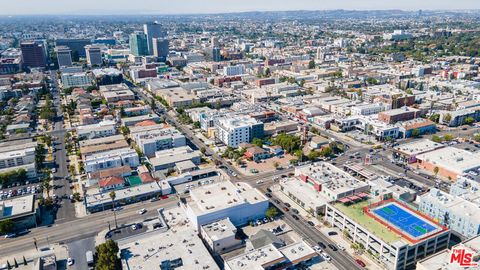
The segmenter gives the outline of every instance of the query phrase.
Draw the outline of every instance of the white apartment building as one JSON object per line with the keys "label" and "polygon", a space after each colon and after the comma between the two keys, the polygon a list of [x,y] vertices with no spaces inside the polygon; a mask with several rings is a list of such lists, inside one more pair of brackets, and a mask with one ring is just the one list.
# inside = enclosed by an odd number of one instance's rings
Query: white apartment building
{"label": "white apartment building", "polygon": [[248,223],[249,221],[265,217],[265,213],[269,206],[269,200],[261,192],[245,183],[233,183],[229,181],[217,182],[213,184],[200,186],[191,190],[189,199],[184,206],[188,217],[195,227],[199,229],[203,225],[228,217],[234,226],[240,226]]}
{"label": "white apartment building", "polygon": [[263,123],[258,122],[257,120],[251,117],[247,116],[237,116],[234,118],[223,118],[219,119],[216,123],[216,132],[215,136],[226,145],[232,147],[236,148],[240,144],[246,142],[250,142],[254,137],[263,138]]}
{"label": "white apartment building", "polygon": [[350,112],[351,110],[351,115],[357,116],[360,115],[370,115],[377,114],[380,112],[390,109],[390,107],[383,103],[376,103],[372,104],[362,104],[351,107]]}
{"label": "white apartment building", "polygon": [[96,124],[89,125],[79,126],[76,128],[77,134],[80,138],[86,138],[90,139],[102,137],[106,137],[111,136],[116,134],[116,130],[115,123],[114,121],[103,121]]}
{"label": "white apartment building", "polygon": [[246,70],[244,65],[239,65],[235,66],[228,66],[223,68],[223,75],[226,76],[234,76],[241,75],[246,73]]}
{"label": "white apartment building", "polygon": [[478,210],[480,206],[480,194],[478,182],[462,177],[453,184],[449,194],[440,190],[433,188],[427,193],[420,196],[419,210],[455,231],[466,237],[473,237],[480,234],[480,215],[478,215]]}
{"label": "white apartment building", "polygon": [[93,76],[88,73],[84,72],[81,72],[77,73],[62,73],[61,78],[62,83],[64,88],[77,87],[86,87],[91,86],[93,81]]}
{"label": "white apartment building", "polygon": [[36,177],[36,173],[35,150],[37,144],[36,142],[32,142],[21,145],[14,145],[0,148],[0,173],[8,172],[12,170],[23,169],[27,172],[27,177]]}
{"label": "white apartment building", "polygon": [[130,148],[124,148],[104,152],[102,152],[87,156],[85,159],[85,172],[87,173],[94,172],[100,170],[124,166],[136,167],[140,165],[139,157],[136,151]]}
{"label": "white apartment building", "polygon": [[131,137],[135,140],[136,144],[147,157],[151,157],[155,156],[155,152],[158,151],[177,147],[186,146],[186,140],[184,135],[180,133],[177,129],[173,128],[163,128],[163,125],[155,125],[158,126],[156,129],[150,129],[131,133]]}

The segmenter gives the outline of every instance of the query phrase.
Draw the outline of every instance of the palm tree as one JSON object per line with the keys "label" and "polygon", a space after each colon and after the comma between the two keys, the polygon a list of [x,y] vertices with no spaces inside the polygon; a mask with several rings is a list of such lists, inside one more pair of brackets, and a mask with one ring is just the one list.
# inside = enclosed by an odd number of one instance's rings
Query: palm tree
{"label": "palm tree", "polygon": [[113,212],[114,214],[115,228],[118,228],[117,223],[116,213],[115,208],[115,201],[116,195],[115,191],[111,191],[109,194],[110,197],[112,201]]}
{"label": "palm tree", "polygon": [[439,167],[435,167],[433,170],[435,175],[436,178],[439,172]]}
{"label": "palm tree", "polygon": [[46,178],[48,179],[46,179],[42,182],[42,186],[43,188],[47,193],[47,198],[50,198],[50,192],[52,188],[52,185],[50,183],[50,179]]}

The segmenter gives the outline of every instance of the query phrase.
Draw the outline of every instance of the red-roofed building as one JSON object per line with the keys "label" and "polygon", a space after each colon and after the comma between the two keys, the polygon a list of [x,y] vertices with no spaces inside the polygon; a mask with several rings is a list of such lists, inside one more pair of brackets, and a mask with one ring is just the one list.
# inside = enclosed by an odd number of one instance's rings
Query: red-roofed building
{"label": "red-roofed building", "polygon": [[146,120],[142,121],[138,123],[135,124],[136,127],[143,126],[148,126],[157,125],[157,123],[152,120]]}
{"label": "red-roofed building", "polygon": [[244,154],[245,157],[254,161],[258,161],[262,159],[266,159],[270,157],[271,156],[269,152],[269,151],[266,150],[257,146],[252,147],[248,148]]}
{"label": "red-roofed building", "polygon": [[150,173],[146,172],[142,173],[139,176],[143,184],[144,183],[148,183],[155,182],[155,180]]}
{"label": "red-roofed building", "polygon": [[102,192],[109,190],[118,189],[123,188],[125,185],[125,181],[122,177],[116,176],[111,176],[109,177],[103,178],[98,181],[98,183],[99,187]]}

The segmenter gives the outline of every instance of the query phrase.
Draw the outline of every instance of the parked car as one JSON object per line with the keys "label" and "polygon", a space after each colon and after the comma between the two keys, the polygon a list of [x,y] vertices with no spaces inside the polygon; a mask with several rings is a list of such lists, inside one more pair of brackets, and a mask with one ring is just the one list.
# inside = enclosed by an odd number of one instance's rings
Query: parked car
{"label": "parked car", "polygon": [[144,208],[141,209],[137,212],[141,215],[145,214],[145,213],[148,211]]}
{"label": "parked car", "polygon": [[307,223],[311,226],[315,226],[315,224],[311,221],[307,221]]}
{"label": "parked car", "polygon": [[323,242],[319,242],[317,243],[318,245],[319,246],[323,249],[327,248],[326,247],[326,246]]}
{"label": "parked car", "polygon": [[70,266],[74,264],[74,260],[73,259],[69,257],[67,260],[67,265]]}
{"label": "parked car", "polygon": [[322,253],[323,250],[319,247],[321,246],[316,245],[318,246],[314,246],[313,249],[316,251],[314,252],[321,253]]}

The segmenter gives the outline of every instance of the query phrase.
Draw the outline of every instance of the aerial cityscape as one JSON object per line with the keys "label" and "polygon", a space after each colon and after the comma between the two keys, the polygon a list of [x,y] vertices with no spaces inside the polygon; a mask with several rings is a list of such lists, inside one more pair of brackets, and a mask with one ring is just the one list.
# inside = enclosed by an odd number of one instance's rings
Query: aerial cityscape
{"label": "aerial cityscape", "polygon": [[0,270],[20,269],[125,270],[275,270],[279,269],[378,270],[439,270],[480,269],[480,3],[466,0],[417,3],[408,0],[400,7],[389,1],[342,1],[322,4],[318,1],[249,1],[230,4],[214,0],[154,4],[147,1],[86,1],[81,7],[55,1],[7,1],[0,12]]}

